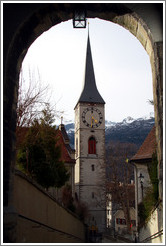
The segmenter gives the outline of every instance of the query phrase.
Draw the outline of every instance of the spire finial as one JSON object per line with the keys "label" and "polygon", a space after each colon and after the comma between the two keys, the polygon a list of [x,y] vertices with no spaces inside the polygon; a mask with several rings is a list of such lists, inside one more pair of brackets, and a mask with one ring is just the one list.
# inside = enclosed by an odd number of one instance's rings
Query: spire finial
{"label": "spire finial", "polygon": [[89,20],[88,22],[88,37],[89,35]]}
{"label": "spire finial", "polygon": [[63,116],[61,116],[61,124],[63,124]]}

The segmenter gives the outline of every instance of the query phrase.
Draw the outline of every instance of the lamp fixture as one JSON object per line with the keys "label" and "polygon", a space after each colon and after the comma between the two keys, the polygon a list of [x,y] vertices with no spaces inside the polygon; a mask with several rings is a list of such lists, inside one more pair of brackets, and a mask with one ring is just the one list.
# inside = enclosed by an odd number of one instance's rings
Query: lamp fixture
{"label": "lamp fixture", "polygon": [[73,27],[76,28],[86,28],[86,21],[87,23],[86,15],[86,11],[84,10],[75,10],[73,17]]}
{"label": "lamp fixture", "polygon": [[141,172],[140,175],[138,178],[140,178],[140,181],[142,193],[142,200],[143,198],[143,181],[144,177]]}

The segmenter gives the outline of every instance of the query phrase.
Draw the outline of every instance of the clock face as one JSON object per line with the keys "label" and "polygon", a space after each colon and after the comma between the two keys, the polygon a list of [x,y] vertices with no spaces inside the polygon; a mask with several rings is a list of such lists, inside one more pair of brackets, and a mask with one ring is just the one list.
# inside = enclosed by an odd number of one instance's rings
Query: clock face
{"label": "clock face", "polygon": [[103,118],[102,114],[99,109],[93,107],[89,107],[85,109],[82,114],[82,120],[84,124],[88,127],[92,128],[96,128],[96,127],[100,126],[103,120]]}

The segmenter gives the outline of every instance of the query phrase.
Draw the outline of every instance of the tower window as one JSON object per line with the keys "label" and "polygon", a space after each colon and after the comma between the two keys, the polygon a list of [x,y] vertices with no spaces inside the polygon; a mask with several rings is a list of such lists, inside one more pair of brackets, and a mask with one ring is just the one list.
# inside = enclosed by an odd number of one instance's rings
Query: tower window
{"label": "tower window", "polygon": [[88,142],[88,154],[96,154],[96,141],[94,137],[91,137]]}
{"label": "tower window", "polygon": [[92,169],[93,172],[95,169],[95,167],[93,163],[91,167]]}
{"label": "tower window", "polygon": [[94,200],[94,192],[92,192],[92,197]]}

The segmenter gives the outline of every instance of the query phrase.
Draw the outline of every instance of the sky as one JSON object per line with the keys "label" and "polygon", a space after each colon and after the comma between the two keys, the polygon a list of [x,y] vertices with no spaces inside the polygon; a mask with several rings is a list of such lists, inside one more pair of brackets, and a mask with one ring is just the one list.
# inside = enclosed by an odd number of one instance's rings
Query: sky
{"label": "sky", "polygon": [[[101,95],[106,102],[105,109],[105,116],[106,120],[114,122],[119,122],[128,117],[137,118],[147,115],[155,109],[147,101],[153,99],[152,76],[149,57],[141,43],[130,32],[119,25],[114,23],[96,18],[92,19],[88,19],[89,23],[89,33],[94,69],[97,87]],[[28,84],[28,72],[35,74],[34,82],[40,79],[43,85],[49,85],[51,96],[51,100],[63,118],[64,124],[71,121],[74,122],[74,108],[80,96],[83,87],[85,68],[86,49],[87,45],[88,28],[84,29],[80,29],[73,28],[71,19],[53,27],[39,37],[35,41],[30,47],[26,55],[22,64],[23,76]],[[60,122],[57,118],[57,124]]]}

